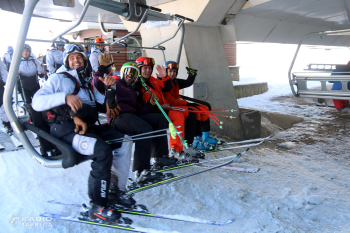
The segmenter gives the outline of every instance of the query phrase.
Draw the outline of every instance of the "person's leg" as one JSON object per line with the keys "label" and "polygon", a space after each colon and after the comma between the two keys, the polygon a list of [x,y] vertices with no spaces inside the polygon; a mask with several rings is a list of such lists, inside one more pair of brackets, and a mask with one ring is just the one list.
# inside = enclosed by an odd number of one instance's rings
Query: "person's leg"
{"label": "person's leg", "polygon": [[[113,125],[117,131],[125,134],[132,135],[150,132],[152,131],[152,126],[142,119],[134,114],[128,113],[121,114],[113,121]],[[134,156],[133,171],[141,171],[145,169],[150,169],[151,147],[152,139],[144,139],[140,140],[135,140],[135,149]]]}
{"label": "person's leg", "polygon": [[[165,130],[157,133],[152,134],[154,135],[165,134],[167,131],[167,121],[163,114],[159,113],[153,113],[149,114],[143,115],[138,116],[153,127],[151,128],[155,131],[163,129]],[[168,147],[168,141],[167,136],[159,136],[161,137],[156,137],[152,138],[151,157],[162,157],[166,155],[168,155],[169,150]]]}
{"label": "person's leg", "polygon": [[[184,138],[185,124],[185,119],[188,115],[188,112],[186,112],[170,110],[168,114],[169,119],[170,119],[175,127],[176,127],[180,126],[177,129],[178,132],[182,132],[180,134],[183,140]],[[183,146],[179,136],[177,135],[175,139],[170,136],[170,142],[169,140],[170,148],[175,148],[175,151],[179,152],[183,151]]]}

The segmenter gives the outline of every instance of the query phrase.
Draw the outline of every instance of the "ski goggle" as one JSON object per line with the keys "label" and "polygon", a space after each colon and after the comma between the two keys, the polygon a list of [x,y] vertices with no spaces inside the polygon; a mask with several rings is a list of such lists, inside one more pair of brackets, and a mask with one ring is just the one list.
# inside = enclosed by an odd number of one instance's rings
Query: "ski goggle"
{"label": "ski goggle", "polygon": [[64,43],[56,43],[56,46],[61,47],[65,45]]}
{"label": "ski goggle", "polygon": [[178,69],[179,67],[178,63],[171,63],[167,64],[167,67],[165,68],[174,69]]}
{"label": "ski goggle", "polygon": [[145,58],[142,62],[142,64],[147,66],[148,65],[155,65],[155,62],[153,58]]}
{"label": "ski goggle", "polygon": [[139,76],[139,72],[138,70],[134,68],[129,67],[124,69],[123,70],[123,74],[128,75],[132,75],[133,77],[137,77]]}
{"label": "ski goggle", "polygon": [[85,52],[84,49],[81,48],[76,45],[67,45],[65,49],[66,53],[71,53],[75,51],[81,52]]}

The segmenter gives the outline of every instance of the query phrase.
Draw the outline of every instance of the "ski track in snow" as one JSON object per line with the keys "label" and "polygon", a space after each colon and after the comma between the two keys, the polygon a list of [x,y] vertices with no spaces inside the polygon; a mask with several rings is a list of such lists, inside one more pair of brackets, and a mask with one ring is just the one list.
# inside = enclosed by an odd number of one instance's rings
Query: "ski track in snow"
{"label": "ski track in snow", "polygon": [[[153,232],[199,232],[203,233],[224,232],[350,232],[350,221],[349,152],[350,126],[336,125],[334,114],[335,110],[328,110],[308,105],[298,105],[288,102],[270,101],[274,97],[290,95],[290,90],[284,73],[285,82],[269,81],[269,91],[261,95],[239,99],[238,104],[243,108],[271,111],[303,117],[305,121],[275,135],[274,139],[284,141],[276,143],[272,141],[263,143],[261,146],[253,148],[237,161],[234,166],[250,164],[261,168],[258,173],[245,173],[218,169],[136,194],[135,198],[138,202],[146,205],[152,213],[179,216],[183,218],[197,218],[220,221],[236,218],[235,222],[225,226],[214,226],[188,223],[129,215],[124,215],[134,220],[134,225],[138,227],[157,229]],[[30,233],[61,232],[73,233],[84,232],[124,232],[101,227],[56,220],[52,220],[49,227],[28,227],[29,223],[41,223],[27,220],[31,217],[36,217],[45,212],[75,216],[80,212],[78,208],[49,204],[48,199],[68,203],[88,203],[87,190],[87,180],[90,169],[90,161],[68,169],[48,169],[36,163],[23,149],[15,152],[0,152],[0,214],[1,232],[26,232]],[[326,124],[331,124],[343,131],[333,135],[316,133]],[[244,150],[235,150],[206,154],[207,160],[235,154]],[[186,174],[202,168],[191,167],[174,171],[176,175]],[[16,216],[20,217],[18,223],[12,227],[10,221]],[[313,140],[316,142],[308,144],[306,140]],[[247,83],[253,78],[246,78]],[[25,222],[22,217],[27,217]]]}

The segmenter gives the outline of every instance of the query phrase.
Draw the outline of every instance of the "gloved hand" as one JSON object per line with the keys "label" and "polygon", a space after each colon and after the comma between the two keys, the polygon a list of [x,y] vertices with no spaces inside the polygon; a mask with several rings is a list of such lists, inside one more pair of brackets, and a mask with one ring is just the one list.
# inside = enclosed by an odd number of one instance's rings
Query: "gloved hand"
{"label": "gloved hand", "polygon": [[109,118],[113,118],[113,119],[117,117],[118,114],[119,116],[119,111],[121,110],[115,98],[116,94],[116,90],[111,89],[106,91],[106,97],[105,95],[106,101],[107,114]]}
{"label": "gloved hand", "polygon": [[186,68],[188,74],[193,76],[197,75],[197,70],[187,67]]}
{"label": "gloved hand", "polygon": [[101,54],[99,58],[100,64],[98,68],[99,71],[105,73],[109,72],[108,71],[108,67],[109,67],[114,64],[114,63],[111,58],[111,54],[107,53]]}
{"label": "gloved hand", "polygon": [[153,106],[156,105],[155,98],[158,102],[158,98],[156,94],[154,93],[153,92],[149,101],[150,101],[150,102]]}
{"label": "gloved hand", "polygon": [[[76,126],[75,130],[74,128],[75,133],[79,133],[81,135],[85,134],[88,128],[86,123],[82,121],[79,117],[75,115],[73,118],[74,122]],[[82,127],[82,130],[80,131],[79,132],[79,127]]]}

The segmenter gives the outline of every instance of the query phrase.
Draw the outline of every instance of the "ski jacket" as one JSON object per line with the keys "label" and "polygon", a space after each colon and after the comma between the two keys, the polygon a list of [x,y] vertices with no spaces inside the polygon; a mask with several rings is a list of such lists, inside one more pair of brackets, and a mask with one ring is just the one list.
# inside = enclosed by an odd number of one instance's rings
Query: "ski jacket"
{"label": "ski jacket", "polygon": [[[172,86],[171,78],[167,75],[165,78],[161,79],[157,79],[152,76],[147,80],[145,80],[145,82],[149,90],[157,95],[159,104],[162,105],[166,103],[167,103],[163,95],[163,92],[167,92],[171,90]],[[134,87],[135,89],[138,93],[138,97],[140,101],[141,102],[145,103],[145,104],[149,102],[151,97],[147,90],[143,87],[140,79],[139,79],[135,82]],[[154,113],[159,112],[158,106],[156,105],[147,104],[148,108],[148,112],[139,112],[142,114],[150,113],[150,112]]]}
{"label": "ski jacket", "polygon": [[196,75],[189,75],[187,79],[186,80],[174,78],[176,79],[172,80],[172,89],[168,92],[163,93],[164,97],[169,105],[174,106],[185,106],[187,105],[187,101],[186,101],[179,96],[179,90],[182,89],[192,86],[194,82]]}
{"label": "ski jacket", "polygon": [[100,64],[99,58],[103,53],[102,51],[97,48],[92,48],[92,50],[91,54],[89,58],[93,72],[97,72],[98,70],[98,68]]}
{"label": "ski jacket", "polygon": [[3,63],[0,60],[0,77],[1,75],[0,83],[0,87],[4,86],[7,80],[8,73],[7,72]]}
{"label": "ski jacket", "polygon": [[3,64],[4,64],[7,71],[9,71],[10,66],[12,61],[12,58],[13,54],[9,54],[8,52],[4,54],[2,60]]}
{"label": "ski jacket", "polygon": [[27,58],[22,57],[21,60],[19,67],[19,69],[21,72],[21,76],[25,76],[27,77],[41,74],[41,73],[43,69],[40,62],[34,57],[32,55]]}
{"label": "ski jacket", "polygon": [[46,57],[46,60],[47,68],[51,74],[55,73],[61,66],[63,61],[63,51],[59,50],[56,48],[52,48],[48,53]]}
{"label": "ski jacket", "polygon": [[[121,110],[119,111],[120,115],[122,113],[132,113],[138,115],[140,111],[143,112],[147,111],[143,105],[139,100],[133,86],[129,85],[127,85],[123,79],[117,78],[116,81],[116,99]],[[103,83],[99,80],[99,77],[103,77],[104,73],[103,75],[100,71],[97,71],[94,75],[94,77],[92,83],[97,89],[100,93],[104,93],[105,91],[105,87]],[[149,104],[152,106],[150,103]]]}
{"label": "ski jacket", "polygon": [[[52,109],[59,106],[66,105],[66,95],[73,94],[76,87],[75,83],[64,73],[68,73],[75,78],[78,83],[83,87],[87,85],[90,80],[87,78],[80,80],[78,74],[76,70],[67,70],[66,66],[61,66],[54,75],[53,73],[44,84],[41,89],[36,92],[33,98],[32,102],[32,106],[34,110],[39,111],[44,111]],[[106,112],[105,107],[105,97],[101,93],[100,94],[94,86],[92,90],[85,88],[80,88],[80,89],[76,96],[79,97],[83,104],[83,111],[85,107],[95,107],[102,112]],[[82,80],[86,84],[84,85],[82,84]]]}

